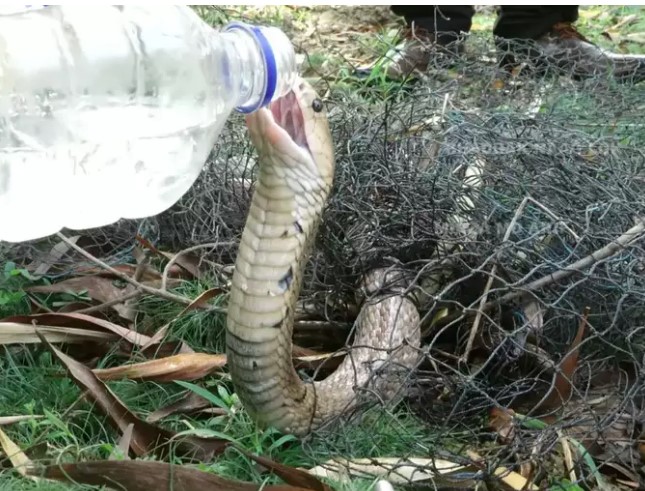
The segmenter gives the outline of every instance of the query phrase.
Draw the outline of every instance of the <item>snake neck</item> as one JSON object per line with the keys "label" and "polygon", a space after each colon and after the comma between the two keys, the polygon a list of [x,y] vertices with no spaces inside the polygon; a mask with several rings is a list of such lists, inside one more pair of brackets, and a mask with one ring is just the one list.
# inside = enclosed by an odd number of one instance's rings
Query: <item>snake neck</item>
{"label": "snake neck", "polygon": [[329,191],[330,181],[329,176],[318,176],[300,167],[275,166],[270,163],[260,165],[259,176],[238,251],[229,299],[227,323],[227,353],[229,369],[239,398],[252,417],[262,425],[274,427],[286,433],[303,434],[308,432],[316,416],[317,399],[313,385],[304,383],[298,376],[291,359],[294,312],[301,287],[303,272]]}
{"label": "snake neck", "polygon": [[300,81],[291,92],[270,106],[246,117],[249,132],[260,159],[259,175],[239,247],[229,296],[226,339],[228,366],[236,392],[252,418],[262,426],[271,426],[283,432],[303,436],[355,406],[359,395],[378,393],[391,397],[402,383],[395,378],[372,376],[390,361],[409,368],[417,354],[406,344],[418,345],[418,312],[404,295],[388,296],[363,306],[357,320],[353,346],[334,373],[321,382],[305,383],[299,377],[292,363],[292,335],[295,310],[305,267],[332,184],[335,164],[330,132],[322,105],[306,82]]}
{"label": "snake neck", "polygon": [[[303,436],[358,405],[360,396],[377,393],[395,396],[401,383],[391,365],[410,368],[419,356],[414,347],[419,345],[419,315],[412,301],[404,295],[382,296],[377,301],[364,303],[356,323],[357,327],[352,348],[335,371],[323,381],[307,384],[300,379],[292,363],[292,337],[294,313],[302,281],[304,267],[311,249],[331,185],[331,177],[307,173],[306,168],[274,167],[269,160],[262,168],[238,251],[229,300],[227,323],[227,353],[229,370],[238,396],[253,419],[261,425],[273,427],[284,433]],[[386,377],[373,375],[387,365]]]}

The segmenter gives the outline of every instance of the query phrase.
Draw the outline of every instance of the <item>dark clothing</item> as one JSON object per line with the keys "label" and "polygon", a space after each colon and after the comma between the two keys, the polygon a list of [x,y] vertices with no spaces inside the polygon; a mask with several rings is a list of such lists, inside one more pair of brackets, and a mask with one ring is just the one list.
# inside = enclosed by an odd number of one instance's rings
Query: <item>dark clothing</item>
{"label": "dark clothing", "polygon": [[[562,22],[575,22],[578,17],[578,6],[542,6],[523,5],[519,6],[500,6],[497,20],[493,30],[494,35],[502,38],[537,39],[544,35],[556,24]],[[396,14],[404,17],[408,25],[414,22],[416,28],[420,28],[431,33],[437,33],[439,40],[449,40],[461,32],[468,32],[471,28],[474,11],[472,6],[447,5],[441,6],[415,5],[411,6],[395,5],[390,8]]]}

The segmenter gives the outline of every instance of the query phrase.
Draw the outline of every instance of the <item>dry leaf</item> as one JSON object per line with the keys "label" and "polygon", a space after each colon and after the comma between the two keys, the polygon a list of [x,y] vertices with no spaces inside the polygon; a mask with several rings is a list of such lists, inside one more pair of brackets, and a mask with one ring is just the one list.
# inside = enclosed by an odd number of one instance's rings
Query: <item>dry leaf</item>
{"label": "dry leaf", "polygon": [[183,465],[175,465],[163,462],[130,460],[118,461],[105,460],[83,463],[52,465],[43,468],[41,473],[37,474],[35,470],[28,472],[32,475],[41,475],[46,478],[60,481],[87,484],[97,486],[108,486],[112,489],[121,489],[131,491],[171,490],[176,491],[193,491],[197,490],[210,491],[257,491],[261,489],[268,491],[311,491],[311,488],[302,488],[285,485],[262,485],[225,479],[214,474]]}
{"label": "dry leaf", "polygon": [[181,251],[177,254],[165,252],[158,249],[151,243],[141,236],[137,236],[137,240],[141,243],[142,246],[148,249],[155,254],[164,257],[170,261],[177,255],[174,263],[190,274],[192,278],[200,279],[201,275],[201,271],[199,270],[200,258]]}
{"label": "dry leaf", "polygon": [[[53,265],[57,264],[64,255],[69,251],[70,247],[67,243],[62,241],[55,244],[44,260],[38,265],[34,262],[31,263],[25,268],[29,271],[33,271],[33,276],[37,278],[41,277],[46,274]],[[81,236],[79,235],[68,238],[70,241],[75,244]]]}
{"label": "dry leaf", "polygon": [[254,455],[240,447],[235,447],[242,453],[264,467],[270,470],[283,480],[291,485],[305,489],[317,491],[332,491],[330,487],[325,484],[312,474],[300,469],[294,468],[264,457]]}
{"label": "dry leaf", "polygon": [[[407,484],[412,482],[430,480],[436,483],[438,480],[458,486],[463,485],[473,487],[473,479],[455,478],[450,478],[450,474],[457,473],[467,476],[469,468],[465,466],[446,460],[422,458],[380,458],[366,459],[333,459],[326,462],[309,470],[310,473],[316,476],[332,479],[341,482],[349,483],[352,477],[359,478],[372,478],[376,477],[385,478],[394,483]],[[474,473],[477,469],[472,469],[474,479]]]}
{"label": "dry leaf", "polygon": [[[181,413],[190,413],[202,409],[211,407],[211,402],[196,393],[192,391],[186,391],[179,400],[169,405],[159,409],[150,414],[146,419],[146,422],[153,423],[172,414]],[[216,408],[221,410],[222,414],[226,414],[224,410],[220,408]]]}
{"label": "dry leaf", "polygon": [[[75,313],[60,313],[54,313],[36,314],[8,317],[0,321],[13,322],[28,325],[37,325],[58,326],[71,327],[115,334],[135,347],[140,348],[142,352],[148,349],[151,354],[160,347],[150,345],[151,338],[150,337],[127,328],[102,319],[85,314]],[[172,347],[172,354],[181,353],[193,353],[192,349],[182,342],[178,346]]]}
{"label": "dry leaf", "polygon": [[[501,480],[508,486],[514,490],[519,491],[524,491],[528,490],[533,491],[539,491],[539,487],[531,483],[521,475],[505,467],[499,466],[492,473]],[[480,455],[473,451],[468,450],[467,453],[469,458],[470,458],[474,461],[481,462],[480,466],[486,466],[483,462],[484,460]]]}
{"label": "dry leaf", "polygon": [[74,360],[57,349],[43,338],[43,342],[60,362],[64,365],[73,381],[86,393],[86,397],[94,401],[99,408],[108,416],[112,425],[124,433],[130,424],[134,426],[130,447],[137,456],[147,455],[151,453],[164,456],[170,451],[169,446],[178,454],[195,458],[201,461],[209,461],[213,456],[222,452],[229,442],[215,438],[202,438],[194,436],[186,436],[178,437],[177,433],[155,426],[140,419],[129,410],[108,387],[97,378],[88,367]]}
{"label": "dry leaf", "polygon": [[544,324],[544,312],[537,300],[530,299],[522,304],[520,307],[524,315],[526,326],[531,333],[538,335],[542,333]]}
{"label": "dry leaf", "polygon": [[[225,354],[188,353],[182,353],[158,358],[148,361],[104,369],[94,369],[93,373],[102,381],[118,380],[124,378],[143,381],[170,382],[177,380],[191,381],[200,379],[226,366],[227,359]],[[337,367],[345,356],[344,354],[319,354],[293,358],[296,368],[319,369],[333,369]]]}
{"label": "dry leaf", "polygon": [[636,14],[632,14],[624,17],[619,21],[608,29],[610,31],[616,31],[622,27],[626,26],[632,23],[638,19],[638,17]]}
{"label": "dry leaf", "polygon": [[[175,264],[179,265],[195,279],[201,279],[201,272],[199,267],[201,263],[201,258],[193,254],[188,253],[180,252],[175,260]],[[176,255],[174,254],[169,254],[161,251],[161,254],[170,260]]]}
{"label": "dry leaf", "polygon": [[0,426],[14,424],[23,421],[33,419],[40,419],[45,416],[39,415],[20,415],[18,416],[14,416],[0,417]]}
{"label": "dry leaf", "polygon": [[[643,479],[640,479],[637,473],[632,471],[621,465],[611,462],[604,462],[602,465],[603,473],[615,475],[617,481],[629,487],[636,489],[643,489],[643,485],[638,484]],[[607,472],[609,469],[611,473]]]}
{"label": "dry leaf", "polygon": [[[31,465],[31,461],[13,441],[6,435],[2,429],[0,429],[0,445],[15,469],[23,476],[27,476],[27,468]],[[34,477],[30,477],[34,480],[38,479]]]}
{"label": "dry leaf", "polygon": [[[112,301],[135,292],[137,288],[129,283],[119,283],[112,279],[97,275],[91,276],[83,276],[72,278],[56,283],[49,285],[39,285],[26,288],[26,291],[33,293],[73,293],[78,294],[84,291],[87,291],[88,296],[100,303],[104,303]],[[135,317],[131,306],[120,303],[109,307],[116,311],[123,319],[131,320]]]}
{"label": "dry leaf", "polygon": [[51,343],[85,343],[89,341],[112,341],[120,338],[113,333],[93,331],[75,328],[43,325],[35,326],[20,323],[8,322],[0,322],[0,345],[15,344],[29,344],[40,343],[41,341],[36,332],[37,328]]}
{"label": "dry leaf", "polygon": [[579,350],[579,346],[584,336],[587,325],[587,320],[590,310],[588,306],[584,311],[575,337],[566,356],[562,359],[556,372],[553,386],[543,402],[534,409],[536,412],[560,408],[566,404],[573,392],[573,377],[578,364]]}
{"label": "dry leaf", "polygon": [[106,369],[93,369],[94,374],[101,380],[105,381],[125,378],[145,381],[168,382],[176,380],[190,381],[200,379],[226,365],[226,356],[222,354],[211,355],[203,353],[186,353],[143,362]]}
{"label": "dry leaf", "polygon": [[489,426],[496,431],[499,436],[502,443],[507,444],[511,442],[515,435],[515,423],[514,418],[515,412],[511,409],[505,409],[495,407],[491,409],[489,417]]}
{"label": "dry leaf", "polygon": [[6,317],[3,321],[39,326],[42,325],[71,327],[102,332],[112,333],[126,340],[132,344],[138,346],[142,346],[149,341],[149,337],[108,321],[85,314],[73,313],[47,313],[43,314],[37,314]]}
{"label": "dry leaf", "polygon": [[577,482],[577,479],[575,471],[575,464],[573,458],[573,454],[569,443],[569,439],[563,434],[562,430],[558,429],[557,431],[558,439],[562,447],[565,467],[569,475],[569,482]]}
{"label": "dry leaf", "polygon": [[630,33],[624,36],[625,41],[633,42],[634,43],[645,44],[645,32],[637,32],[633,33]]}
{"label": "dry leaf", "polygon": [[108,460],[118,460],[129,459],[128,454],[129,449],[131,445],[132,438],[134,430],[134,424],[131,422],[121,436],[117,445],[113,450],[109,456]]}

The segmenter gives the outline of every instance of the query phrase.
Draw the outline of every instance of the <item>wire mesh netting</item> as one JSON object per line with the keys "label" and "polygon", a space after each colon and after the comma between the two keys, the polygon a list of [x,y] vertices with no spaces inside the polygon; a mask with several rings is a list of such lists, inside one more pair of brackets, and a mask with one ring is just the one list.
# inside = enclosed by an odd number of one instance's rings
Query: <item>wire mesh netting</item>
{"label": "wire mesh netting", "polygon": [[[388,435],[397,435],[404,444],[397,456],[439,456],[446,461],[462,462],[466,446],[486,449],[486,467],[466,474],[471,481],[502,464],[519,472],[530,462],[534,478],[553,464],[546,456],[563,451],[562,430],[584,445],[598,465],[613,466],[607,474],[642,483],[639,443],[643,413],[643,359],[645,352],[645,101],[642,84],[618,83],[606,74],[576,81],[560,66],[543,66],[538,75],[527,66],[510,73],[499,70],[492,41],[472,36],[465,53],[445,64],[430,66],[427,75],[415,84],[314,81],[327,106],[337,162],[334,187],[306,270],[294,340],[299,345],[323,351],[345,348],[358,308],[355,292],[362,275],[375,268],[395,266],[409,272],[409,287],[422,315],[419,365],[406,376],[403,404],[424,426],[422,431],[401,416],[401,405],[346,414],[307,448],[314,455],[355,455],[352,444],[359,437],[377,449]],[[257,161],[240,116],[232,116],[197,182],[177,204],[158,216],[91,230],[65,232],[82,237],[77,243],[110,265],[132,262],[137,234],[161,249],[174,252],[201,244],[211,244],[197,252],[220,270],[233,264],[252,194]],[[39,265],[59,240],[55,238],[5,246],[1,254],[20,265]],[[53,279],[65,278],[92,263],[68,250],[49,271]],[[508,408],[527,416],[551,414],[544,429],[511,421]],[[577,478],[599,479],[592,469],[574,460]],[[323,378],[331,371],[323,366],[319,374],[308,370],[302,376]]]}

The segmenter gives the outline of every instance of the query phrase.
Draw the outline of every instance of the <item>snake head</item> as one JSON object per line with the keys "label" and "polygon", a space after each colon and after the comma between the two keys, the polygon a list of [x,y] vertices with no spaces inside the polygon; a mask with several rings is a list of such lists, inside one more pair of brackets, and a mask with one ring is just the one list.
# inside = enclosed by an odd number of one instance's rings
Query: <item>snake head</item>
{"label": "snake head", "polygon": [[274,166],[279,165],[292,168],[298,167],[307,169],[307,173],[317,175],[330,183],[334,170],[334,149],[325,106],[311,85],[306,81],[299,77],[290,92],[271,103],[268,107],[260,109],[246,116],[246,122],[252,142],[261,158],[269,158]]}

